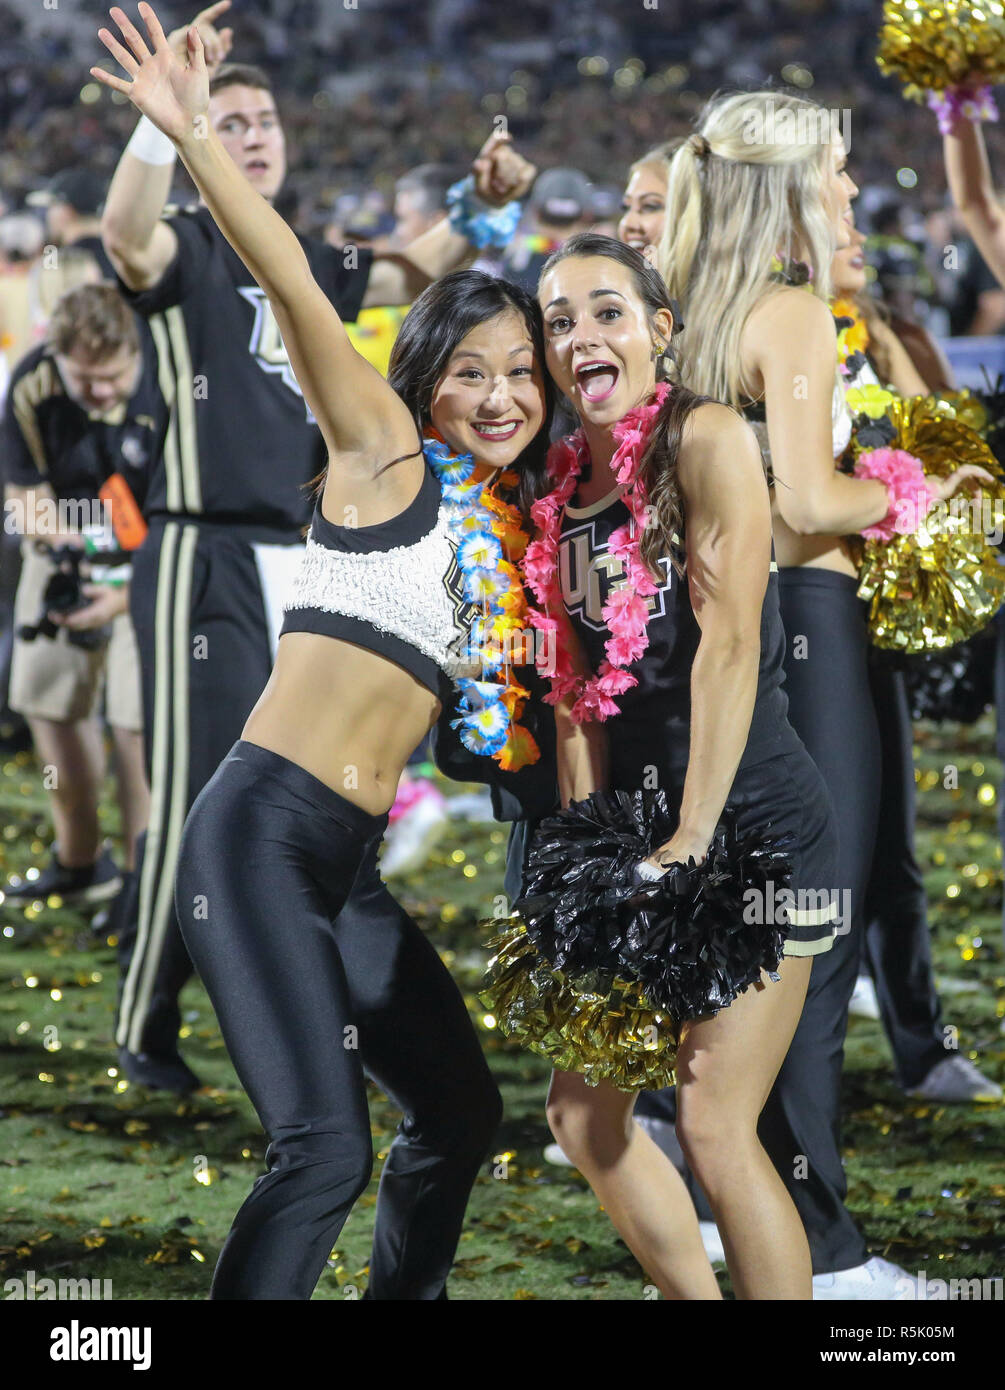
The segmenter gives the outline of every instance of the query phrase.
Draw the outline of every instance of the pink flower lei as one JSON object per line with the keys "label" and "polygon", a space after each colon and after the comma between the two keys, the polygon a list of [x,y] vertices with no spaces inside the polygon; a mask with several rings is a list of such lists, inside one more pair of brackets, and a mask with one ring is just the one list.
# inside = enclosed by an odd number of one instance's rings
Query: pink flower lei
{"label": "pink flower lei", "polygon": [[637,685],[639,679],[625,668],[643,655],[649,646],[647,597],[659,590],[641,557],[641,536],[647,521],[647,498],[645,486],[638,476],[642,454],[655,418],[672,387],[667,382],[656,385],[653,402],[627,413],[611,430],[618,446],[610,465],[619,485],[626,490],[623,498],[632,518],[611,534],[607,549],[623,563],[627,584],[611,593],[601,612],[611,635],[605,644],[606,658],[590,679],[577,674],[558,619],[554,615],[564,606],[558,579],[558,555],[562,515],[590,455],[583,429],[556,442],[548,453],[548,474],[557,484],[551,492],[533,504],[530,512],[541,534],[528,545],[520,567],[542,611],[529,608],[530,625],[552,637],[554,660],[549,670],[544,655],[539,653],[538,670],[550,679],[551,691],[545,701],[555,705],[571,694],[576,696],[570,715],[574,722],[602,721],[621,712],[613,697]]}

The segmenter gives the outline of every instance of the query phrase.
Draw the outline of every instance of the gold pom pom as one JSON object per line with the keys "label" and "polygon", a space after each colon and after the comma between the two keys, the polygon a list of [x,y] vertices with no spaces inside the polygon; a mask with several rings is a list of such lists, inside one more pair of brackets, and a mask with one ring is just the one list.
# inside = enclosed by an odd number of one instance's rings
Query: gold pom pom
{"label": "gold pom pom", "polygon": [[555,1069],[582,1073],[589,1085],[604,1081],[624,1091],[660,1089],[673,1084],[679,1033],[670,1016],[650,1006],[637,984],[617,978],[609,972],[593,971],[573,979],[551,965],[537,950],[519,917],[511,919],[505,931],[487,944],[495,953],[489,964],[479,999],[493,1012],[503,1033],[549,1061]]}
{"label": "gold pom pom", "polygon": [[[863,543],[858,596],[869,603],[870,640],[879,647],[910,654],[946,649],[973,635],[987,624],[1005,600],[1005,573],[987,533],[1001,528],[1005,511],[1005,486],[993,453],[961,415],[976,418],[974,402],[963,398],[958,408],[945,397],[894,398],[886,412],[898,431],[890,447],[904,450],[921,460],[926,476],[944,479],[966,464],[980,465],[996,479],[972,491],[961,491],[946,503],[936,503],[917,532],[884,541],[867,540]],[[853,438],[852,451],[855,456],[865,451]]]}
{"label": "gold pom pom", "polygon": [[942,91],[971,79],[975,85],[994,85],[1005,80],[1005,7],[996,0],[986,3],[951,0],[886,0],[876,62],[884,74],[896,77],[905,84],[905,96],[921,101],[928,90]]}
{"label": "gold pom pom", "polygon": [[936,402],[948,405],[955,414],[955,418],[973,430],[986,442],[988,430],[992,422],[989,411],[985,403],[967,388],[962,388],[957,390],[940,392],[938,396],[931,398]]}

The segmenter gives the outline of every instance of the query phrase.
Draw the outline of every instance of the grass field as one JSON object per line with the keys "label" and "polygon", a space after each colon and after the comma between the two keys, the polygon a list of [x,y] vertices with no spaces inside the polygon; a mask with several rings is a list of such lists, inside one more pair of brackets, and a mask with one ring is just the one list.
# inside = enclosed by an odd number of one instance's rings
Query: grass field
{"label": "grass field", "polygon": [[[0,1281],[15,1276],[111,1279],[115,1299],[202,1300],[227,1227],[262,1165],[265,1144],[254,1113],[238,1086],[206,996],[196,981],[184,992],[184,1056],[207,1085],[186,1101],[136,1088],[118,1075],[112,1038],[116,967],[113,946],[82,918],[58,906],[38,903],[24,910],[1,907],[0,1044],[3,1050],[0,1164]],[[474,1191],[450,1287],[452,1300],[631,1300],[643,1297],[645,1279],[578,1174],[544,1165],[546,1066],[485,1028],[474,994],[485,958],[476,925],[501,889],[505,831],[454,823],[425,870],[397,890],[404,903],[428,932],[463,988],[504,1096],[506,1111],[493,1162],[485,1166]],[[850,1205],[875,1251],[930,1278],[990,1277],[1005,1273],[1005,1107],[938,1107],[909,1100],[895,1084],[881,1025],[853,1018],[846,1051],[844,1136]],[[1000,931],[1001,859],[994,823],[999,772],[987,723],[971,730],[919,730],[917,764],[920,792],[919,854],[929,889],[934,956],[946,1021],[959,1029],[959,1047],[999,1082],[1005,1080],[1005,983]],[[48,835],[44,795],[31,757],[8,759],[0,777],[0,877],[41,861]],[[375,1178],[343,1231],[315,1297],[343,1299],[364,1286],[377,1178],[398,1117],[382,1095],[372,1090]],[[946,790],[946,765],[958,766],[958,788]],[[106,801],[108,834],[117,829],[110,796]]]}

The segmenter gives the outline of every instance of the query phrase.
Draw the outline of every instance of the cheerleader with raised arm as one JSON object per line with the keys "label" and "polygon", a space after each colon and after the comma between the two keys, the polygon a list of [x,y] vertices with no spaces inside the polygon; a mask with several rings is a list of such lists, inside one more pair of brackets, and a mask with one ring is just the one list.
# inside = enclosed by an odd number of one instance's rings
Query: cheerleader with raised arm
{"label": "cheerleader with raised arm", "polygon": [[[92,68],[93,76],[126,96],[174,142],[214,219],[269,297],[300,386],[324,436],[330,459],[301,571],[290,600],[273,673],[238,742],[199,796],[185,824],[175,898],[185,942],[213,1003],[230,1056],[269,1137],[267,1166],[235,1218],[214,1274],[213,1299],[309,1299],[349,1211],[369,1181],[373,1160],[365,1077],[373,1077],[405,1115],[382,1169],[367,1295],[379,1299],[442,1299],[470,1190],[499,1120],[500,1101],[460,993],[433,947],[380,881],[375,856],[405,761],[460,686],[459,718],[467,745],[513,769],[534,761],[537,749],[520,720],[526,693],[512,675],[505,638],[523,626],[523,592],[515,565],[526,541],[515,500],[527,503],[542,472],[551,397],[540,363],[540,316],[528,295],[476,271],[456,271],[425,291],[406,317],[385,380],[353,349],[340,319],[313,277],[295,234],[235,167],[206,118],[208,83],[199,32],[189,30],[187,66],[172,55],[151,6],[140,5],[146,37],[116,8],[122,43],[106,29],[100,37],[132,81]],[[469,199],[468,218],[493,218]]]}

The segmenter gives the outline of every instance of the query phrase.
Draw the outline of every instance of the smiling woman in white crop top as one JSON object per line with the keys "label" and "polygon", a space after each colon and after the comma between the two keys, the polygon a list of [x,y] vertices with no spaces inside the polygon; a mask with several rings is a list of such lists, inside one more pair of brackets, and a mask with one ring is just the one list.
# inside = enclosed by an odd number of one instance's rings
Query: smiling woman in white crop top
{"label": "smiling woman in white crop top", "polygon": [[[392,359],[391,386],[356,352],[288,226],[237,170],[206,117],[209,90],[200,38],[189,29],[187,66],[171,54],[153,10],[141,5],[146,40],[119,9],[111,11],[129,50],[106,30],[100,35],[133,82],[102,75],[173,140],[216,222],[268,296],[300,387],[326,441],[329,462],[299,582],[290,598],[273,674],[234,748],[198,797],[184,826],[175,897],[185,944],[214,1004],[232,1060],[269,1137],[268,1164],[234,1221],[214,1274],[211,1298],[308,1300],[373,1163],[365,1078],[373,1077],[404,1114],[383,1166],[366,1298],[443,1299],[469,1192],[499,1123],[500,1101],[462,998],[437,953],[378,878],[377,850],[404,763],[440,713],[450,682],[472,674],[468,628],[490,580],[514,602],[512,558],[505,550],[543,475],[551,395],[543,376],[540,316],[529,295],[477,271],[457,271],[424,291],[407,317]],[[485,485],[511,466],[517,475],[495,541],[486,522],[475,540],[458,526],[503,500]],[[511,187],[512,155],[496,163],[495,148],[479,162],[486,188]],[[489,674],[474,689],[502,683]]]}

